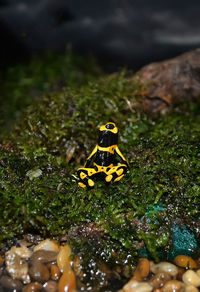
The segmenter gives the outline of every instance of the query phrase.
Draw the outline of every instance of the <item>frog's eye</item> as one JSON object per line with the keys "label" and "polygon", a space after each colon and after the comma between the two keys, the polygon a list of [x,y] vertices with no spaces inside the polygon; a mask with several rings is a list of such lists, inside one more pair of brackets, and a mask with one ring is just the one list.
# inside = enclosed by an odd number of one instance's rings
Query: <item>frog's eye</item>
{"label": "frog's eye", "polygon": [[110,123],[106,125],[106,128],[109,129],[113,129],[115,126],[112,124]]}

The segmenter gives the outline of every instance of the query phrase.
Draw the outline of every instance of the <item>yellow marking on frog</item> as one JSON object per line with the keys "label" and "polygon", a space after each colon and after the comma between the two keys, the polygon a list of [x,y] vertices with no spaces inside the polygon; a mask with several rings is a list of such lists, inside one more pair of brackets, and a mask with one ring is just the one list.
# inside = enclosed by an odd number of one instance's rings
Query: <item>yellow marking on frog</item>
{"label": "yellow marking on frog", "polygon": [[124,175],[124,174],[120,176],[115,179],[114,182],[116,182],[120,180],[121,180],[121,179]]}
{"label": "yellow marking on frog", "polygon": [[87,186],[81,182],[79,182],[78,185],[83,188],[85,188]]}
{"label": "yellow marking on frog", "polygon": [[108,152],[112,154],[114,154],[114,151],[117,146],[118,145],[111,145],[113,146],[105,147],[97,146],[97,149],[101,151]]}

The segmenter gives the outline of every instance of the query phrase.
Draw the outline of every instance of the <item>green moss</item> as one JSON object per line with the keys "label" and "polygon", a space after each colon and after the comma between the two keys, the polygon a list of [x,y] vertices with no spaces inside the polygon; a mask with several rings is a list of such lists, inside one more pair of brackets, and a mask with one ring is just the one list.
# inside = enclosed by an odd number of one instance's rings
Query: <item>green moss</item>
{"label": "green moss", "polygon": [[59,90],[64,86],[68,85],[77,87],[91,79],[93,79],[100,74],[100,70],[96,64],[94,58],[87,56],[84,58],[77,55],[70,51],[64,55],[59,55],[51,52],[47,53],[42,57],[35,56],[35,58],[31,59],[28,64],[20,64],[7,69],[6,72],[1,72],[0,75],[0,98],[0,127],[1,131],[5,130],[12,125],[12,123],[19,119],[21,111],[34,101],[38,101],[41,95]]}
{"label": "green moss", "polygon": [[[1,193],[0,218],[2,228],[0,234],[2,242],[13,237],[29,232],[39,233],[45,236],[56,236],[60,238],[67,233],[75,253],[79,253],[85,264],[86,274],[99,269],[97,262],[105,261],[111,265],[116,262],[120,265],[132,265],[137,258],[138,250],[145,245],[154,259],[158,259],[160,250],[164,251],[166,257],[172,247],[171,229],[173,224],[184,224],[199,240],[200,166],[199,134],[200,112],[199,106],[192,104],[185,109],[177,108],[165,116],[152,117],[143,113],[134,113],[131,108],[127,106],[127,100],[133,104],[139,97],[142,90],[141,85],[133,83],[128,72],[123,71],[111,76],[104,76],[93,78],[78,87],[68,86],[58,92],[49,94],[42,97],[39,103],[35,103],[25,111],[23,116],[12,132],[4,137],[4,142],[0,152]],[[119,147],[130,163],[130,170],[120,182],[107,186],[102,182],[96,182],[95,188],[90,191],[79,188],[73,176],[80,165],[82,165],[97,141],[98,126],[109,121],[116,122],[120,130],[120,136]],[[95,223],[91,229],[90,222]]]}

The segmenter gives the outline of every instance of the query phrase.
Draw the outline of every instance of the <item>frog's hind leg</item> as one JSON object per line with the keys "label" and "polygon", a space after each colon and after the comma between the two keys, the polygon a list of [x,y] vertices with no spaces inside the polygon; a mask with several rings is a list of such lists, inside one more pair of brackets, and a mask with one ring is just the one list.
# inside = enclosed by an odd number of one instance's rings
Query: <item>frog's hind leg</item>
{"label": "frog's hind leg", "polygon": [[125,164],[119,164],[121,165],[114,166],[110,168],[107,172],[107,175],[105,179],[107,183],[112,182],[116,182],[122,179],[122,178],[127,171],[127,165]]}
{"label": "frog's hind leg", "polygon": [[92,168],[79,168],[77,172],[79,178],[79,182],[78,185],[83,188],[87,187],[88,188],[93,188],[94,186],[94,181],[92,180],[92,176],[97,172]]}

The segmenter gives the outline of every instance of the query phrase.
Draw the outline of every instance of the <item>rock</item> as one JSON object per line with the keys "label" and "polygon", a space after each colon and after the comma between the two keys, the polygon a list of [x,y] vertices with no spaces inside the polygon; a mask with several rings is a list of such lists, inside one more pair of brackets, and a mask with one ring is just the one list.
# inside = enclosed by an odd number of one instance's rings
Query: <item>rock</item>
{"label": "rock", "polygon": [[52,280],[56,280],[55,281],[59,279],[60,277],[60,271],[57,265],[51,265],[50,270],[51,268],[51,276]]}
{"label": "rock", "polygon": [[11,251],[19,256],[21,257],[19,258],[23,258],[26,259],[30,258],[30,257],[32,253],[27,247],[18,247],[14,246],[9,250]]}
{"label": "rock", "polygon": [[58,287],[58,286],[57,282],[51,280],[47,282],[43,285],[43,289],[42,290],[46,292],[56,292]]}
{"label": "rock", "polygon": [[38,261],[35,261],[34,264],[33,263],[29,269],[29,273],[32,279],[36,281],[44,283],[44,282],[48,281],[49,277],[50,279],[50,274],[48,269],[45,265]]}
{"label": "rock", "polygon": [[132,279],[123,287],[123,291],[126,292],[149,292],[153,290],[153,287],[149,284],[145,282],[139,282],[133,279]]}
{"label": "rock", "polygon": [[165,272],[171,275],[172,276],[176,276],[178,272],[178,268],[175,265],[168,262],[161,262],[157,264],[155,264],[152,262],[150,262],[150,267],[151,273],[152,271],[155,275],[156,274],[160,272]]}
{"label": "rock", "polygon": [[199,287],[200,285],[200,277],[192,270],[188,270],[183,274],[182,278],[183,282],[188,285],[192,285],[196,287]]}
{"label": "rock", "polygon": [[43,250],[37,250],[37,251],[33,253],[30,259],[31,263],[35,262],[36,261],[40,261],[42,263],[52,262],[56,261],[57,257],[57,253],[53,251]]}
{"label": "rock", "polygon": [[197,268],[197,264],[196,263],[191,257],[183,255],[179,255],[175,257],[174,262],[177,266],[181,267],[188,268],[192,269]]}
{"label": "rock", "polygon": [[0,267],[3,265],[4,261],[1,255],[0,256]]}
{"label": "rock", "polygon": [[156,288],[161,288],[166,282],[171,280],[171,275],[165,272],[160,272],[156,274],[147,282],[155,289]]}
{"label": "rock", "polygon": [[39,292],[41,290],[42,286],[42,284],[37,282],[33,282],[31,283],[30,283],[23,288],[23,292]]}
{"label": "rock", "polygon": [[58,242],[53,240],[47,239],[43,241],[39,244],[34,247],[34,252],[36,252],[38,250],[45,250],[57,252],[59,251],[59,247],[57,243]]}
{"label": "rock", "polygon": [[69,245],[64,245],[66,246],[61,246],[60,252],[59,253],[57,257],[57,263],[59,268],[61,272],[64,272],[66,269],[70,269],[70,262],[71,262],[69,258],[69,257],[71,253],[71,249]]}
{"label": "rock", "polygon": [[175,58],[160,62],[150,64],[144,67],[138,71],[134,79],[139,79],[142,84],[146,84],[146,92],[142,101],[142,106],[148,110],[155,112],[162,112],[167,110],[172,103],[188,101],[199,97],[200,87],[200,49],[196,49],[196,50],[185,53]]}
{"label": "rock", "polygon": [[150,271],[150,263],[148,259],[144,258],[140,258],[136,269],[134,273],[134,274],[133,278],[138,281],[140,281],[148,276]]}
{"label": "rock", "polygon": [[58,284],[58,292],[67,292],[65,291],[69,292],[76,291],[76,279],[73,271],[71,270],[66,270],[61,277]]}
{"label": "rock", "polygon": [[28,274],[28,266],[27,262],[18,255],[15,253],[14,253],[12,249],[7,252],[6,251],[5,258],[6,270],[12,278],[21,280],[25,283],[30,283],[30,278]]}
{"label": "rock", "polygon": [[0,279],[0,285],[4,287],[5,288],[9,289],[13,291],[21,291],[22,287],[23,289],[23,284],[18,280],[17,279],[13,279],[7,276],[2,276]]}
{"label": "rock", "polygon": [[198,288],[192,285],[186,285],[185,288],[184,292],[199,292]]}
{"label": "rock", "polygon": [[181,288],[185,285],[181,282],[176,280],[170,280],[172,281],[168,281],[162,288],[162,292],[177,292],[181,290]]}

